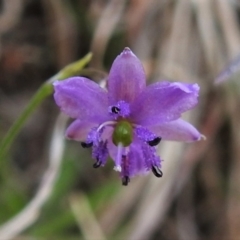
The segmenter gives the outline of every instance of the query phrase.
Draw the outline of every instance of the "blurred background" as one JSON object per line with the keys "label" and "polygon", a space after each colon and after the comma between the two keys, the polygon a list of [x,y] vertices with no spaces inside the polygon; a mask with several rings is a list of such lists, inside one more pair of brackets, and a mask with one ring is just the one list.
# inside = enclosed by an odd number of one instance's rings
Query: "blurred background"
{"label": "blurred background", "polygon": [[105,167],[97,170],[92,168],[91,152],[82,148],[78,142],[64,140],[64,130],[70,121],[60,114],[51,96],[47,98],[29,119],[4,158],[0,160],[0,240],[13,239],[88,239],[175,240],[213,240],[240,239],[240,102],[238,74],[227,74],[228,81],[222,84],[214,85],[214,79],[240,52],[240,2],[236,0],[60,0],[0,0],[0,141],[4,137],[8,130],[40,86],[64,66],[82,57],[89,52],[93,52],[93,58],[86,70],[86,76],[95,81],[104,80],[113,60],[126,46],[130,47],[143,63],[149,82],[164,79],[198,83],[201,88],[198,106],[192,111],[185,114],[184,118],[192,123],[206,136],[207,140],[189,144],[162,142],[159,147],[159,153],[163,159],[163,178],[157,179],[153,174],[134,178],[128,187],[123,187],[117,173],[112,170],[114,164],[110,162]]}

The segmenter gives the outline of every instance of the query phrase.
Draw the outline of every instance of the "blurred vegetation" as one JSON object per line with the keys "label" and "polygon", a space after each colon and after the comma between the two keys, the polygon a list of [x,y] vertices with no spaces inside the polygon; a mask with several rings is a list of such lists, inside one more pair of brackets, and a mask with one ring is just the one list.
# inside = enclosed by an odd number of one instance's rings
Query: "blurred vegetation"
{"label": "blurred vegetation", "polygon": [[[10,128],[29,103],[32,97],[45,82],[66,66],[92,52],[93,58],[86,68],[79,73],[97,82],[105,80],[113,59],[128,45],[143,62],[149,82],[161,79],[166,79],[198,83],[201,88],[200,105],[185,117],[207,137],[206,141],[191,144],[169,143],[161,143],[159,151],[164,160],[163,168],[164,176],[161,180],[151,175],[133,178],[128,188],[122,186],[110,160],[105,168],[93,169],[90,151],[81,149],[79,142],[65,141],[62,133],[69,122],[61,116],[51,96],[46,95],[42,104],[38,106],[23,127],[6,154],[0,160],[0,239],[6,240],[9,233],[15,239],[117,239],[212,240],[238,239],[240,235],[240,189],[238,185],[240,181],[240,157],[239,72],[234,70],[234,77],[230,73],[223,75],[229,80],[216,86],[213,81],[232,59],[239,58],[240,48],[240,6],[237,0],[148,0],[98,0],[1,0],[0,5],[0,141],[2,141]],[[44,197],[36,212],[31,211],[18,220],[17,215],[32,205],[42,188]],[[61,149],[51,145],[60,140]],[[54,153],[58,154],[57,163],[54,159]],[[55,131],[62,135],[54,135]]]}

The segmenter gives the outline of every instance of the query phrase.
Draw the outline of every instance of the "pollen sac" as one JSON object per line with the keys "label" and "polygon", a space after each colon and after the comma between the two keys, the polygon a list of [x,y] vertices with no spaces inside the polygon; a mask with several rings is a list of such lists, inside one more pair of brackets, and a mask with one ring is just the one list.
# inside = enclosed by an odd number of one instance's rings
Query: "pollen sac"
{"label": "pollen sac", "polygon": [[84,148],[89,148],[93,146],[93,142],[87,143],[85,142],[81,142],[81,146]]}
{"label": "pollen sac", "polygon": [[125,147],[130,145],[132,143],[133,137],[133,129],[130,123],[126,121],[121,121],[117,123],[114,129],[113,136],[112,134],[112,139],[113,143],[117,146],[120,144],[121,144]]}
{"label": "pollen sac", "polygon": [[161,140],[161,138],[160,137],[156,137],[156,138],[152,140],[147,142],[150,146],[155,146],[159,144]]}
{"label": "pollen sac", "polygon": [[155,166],[152,166],[152,171],[155,176],[159,178],[163,176],[163,174],[159,167]]}
{"label": "pollen sac", "polygon": [[102,162],[99,160],[98,160],[93,164],[93,168],[99,168],[101,166]]}
{"label": "pollen sac", "polygon": [[120,108],[119,108],[115,106],[114,105],[111,109],[112,113],[115,113],[116,114],[120,112]]}
{"label": "pollen sac", "polygon": [[122,185],[127,186],[130,181],[130,178],[128,176],[124,176],[122,179]]}

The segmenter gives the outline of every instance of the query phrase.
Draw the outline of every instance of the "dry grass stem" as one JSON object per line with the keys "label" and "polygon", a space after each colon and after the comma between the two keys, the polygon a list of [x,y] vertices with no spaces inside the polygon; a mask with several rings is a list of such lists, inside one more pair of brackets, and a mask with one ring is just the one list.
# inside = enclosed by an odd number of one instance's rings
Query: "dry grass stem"
{"label": "dry grass stem", "polygon": [[203,46],[204,55],[205,55],[209,73],[211,77],[214,76],[214,75],[217,70],[219,46],[217,33],[216,30],[215,15],[213,10],[214,6],[213,4],[213,0],[196,0],[195,2],[196,6],[195,6],[197,18],[198,27]]}
{"label": "dry grass stem", "polygon": [[86,195],[83,193],[80,193],[70,196],[70,206],[77,222],[79,227],[83,234],[84,239],[87,240],[98,239],[105,240],[106,238],[98,222],[95,217],[88,200]]}
{"label": "dry grass stem", "polygon": [[122,16],[125,4],[125,0],[120,1],[118,0],[111,0],[107,5],[104,10],[98,22],[93,38],[91,46],[91,51],[95,53],[95,57],[92,62],[91,65],[97,68],[102,68],[103,58],[106,48],[110,38],[117,26]]}
{"label": "dry grass stem", "polygon": [[46,202],[49,198],[52,192],[54,186],[57,179],[60,168],[64,150],[64,144],[63,133],[64,133],[67,121],[67,117],[61,114],[60,114],[56,122],[51,142],[49,156],[49,165],[45,172],[41,183],[34,197],[22,211],[15,216],[0,227],[0,238],[5,240],[12,239],[18,235],[35,222],[38,218],[42,207]]}
{"label": "dry grass stem", "polygon": [[[144,191],[143,197],[138,205],[138,209],[136,214],[133,218],[132,222],[129,227],[129,234],[128,239],[137,239],[142,240],[151,238],[152,235],[157,226],[159,226],[163,220],[167,210],[172,200],[172,185],[174,182],[175,177],[178,168],[181,163],[181,159],[179,159],[182,154],[183,148],[183,144],[162,144],[161,149],[161,155],[163,159],[168,159],[164,163],[163,170],[164,174],[164,178],[160,180],[149,176],[149,181]],[[143,221],[143,219],[147,219],[147,221]],[[172,149],[174,149],[174,155],[172,150]]]}
{"label": "dry grass stem", "polygon": [[232,6],[229,1],[223,0],[215,0],[216,2],[216,6],[218,10],[218,14],[219,22],[221,25],[223,33],[223,39],[225,40],[228,53],[229,60],[230,60],[236,57],[240,52],[240,38],[239,25],[237,21],[237,17],[233,7]]}
{"label": "dry grass stem", "polygon": [[112,235],[117,228],[121,223],[132,208],[132,207],[138,203],[143,188],[145,187],[146,183],[146,178],[140,178],[135,181],[132,182],[133,188],[124,188],[121,190],[119,192],[108,204],[106,208],[105,207],[103,211],[99,218],[99,222],[102,227],[102,228],[107,235]]}
{"label": "dry grass stem", "polygon": [[57,62],[58,67],[61,68],[65,66],[71,62],[75,60],[76,51],[77,45],[79,42],[76,35],[76,25],[73,20],[72,16],[70,14],[70,10],[68,10],[66,5],[63,1],[47,0],[42,0],[46,13],[47,21],[50,26],[48,30],[49,38],[53,47],[55,51]]}

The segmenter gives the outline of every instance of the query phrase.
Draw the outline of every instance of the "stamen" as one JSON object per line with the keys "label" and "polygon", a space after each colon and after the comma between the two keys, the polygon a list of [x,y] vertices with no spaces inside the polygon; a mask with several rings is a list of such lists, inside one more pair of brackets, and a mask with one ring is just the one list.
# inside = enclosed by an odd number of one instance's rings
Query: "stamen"
{"label": "stamen", "polygon": [[148,145],[152,146],[156,146],[161,140],[161,138],[157,136],[146,128],[139,125],[133,124],[134,128],[135,126],[134,130],[138,137],[139,138],[144,141],[148,143]]}
{"label": "stamen", "polygon": [[159,178],[163,176],[163,174],[159,167],[157,166],[152,166],[152,171],[155,176]]}
{"label": "stamen", "polygon": [[146,142],[151,146],[155,146],[159,144],[161,140],[161,138],[159,137],[154,138],[153,140]]}
{"label": "stamen", "polygon": [[81,144],[83,148],[86,148],[99,145],[100,143],[101,142],[105,140],[101,138],[105,127],[111,126],[111,127],[115,125],[117,123],[114,121],[107,121],[103,123],[98,127],[93,127],[89,132],[87,137],[86,142],[82,142]]}
{"label": "stamen", "polygon": [[97,160],[93,165],[93,168],[99,168],[101,166],[102,162],[98,159]]}
{"label": "stamen", "polygon": [[160,169],[161,165],[161,161],[160,157],[156,155],[156,148],[150,146],[145,142],[140,146],[142,147],[142,151],[143,155],[146,165],[146,166],[148,170],[152,170],[156,177],[161,177],[162,173]]}
{"label": "stamen", "polygon": [[94,164],[93,165],[94,168],[97,168],[101,166],[104,166],[107,160],[108,155],[107,142],[107,141],[104,142],[102,141],[97,144],[98,145],[93,145],[92,154],[92,158],[95,159],[96,159],[96,163]]}
{"label": "stamen", "polygon": [[117,158],[115,162],[115,166],[114,169],[116,171],[121,172],[122,169],[121,166],[123,149],[123,144],[121,143],[119,143],[117,147],[118,147]]}
{"label": "stamen", "polygon": [[124,153],[125,152],[122,156],[122,170],[121,174],[122,178],[122,185],[127,186],[130,181],[129,172],[129,160],[127,156],[126,154],[125,156],[126,151],[125,150],[127,149],[124,149]]}
{"label": "stamen", "polygon": [[97,128],[97,132],[99,132],[106,126],[113,126],[117,124],[117,122],[115,121],[107,121],[102,124]]}
{"label": "stamen", "polygon": [[111,115],[115,117],[117,119],[119,116],[124,117],[128,117],[130,114],[130,108],[129,103],[128,103],[124,101],[120,101],[118,102],[114,105],[113,106],[109,106],[108,110],[110,114]]}
{"label": "stamen", "polygon": [[81,146],[84,148],[89,148],[93,146],[93,142],[88,142],[90,143],[85,142],[81,142]]}
{"label": "stamen", "polygon": [[127,186],[130,181],[130,178],[128,176],[124,176],[122,179],[122,185]]}

